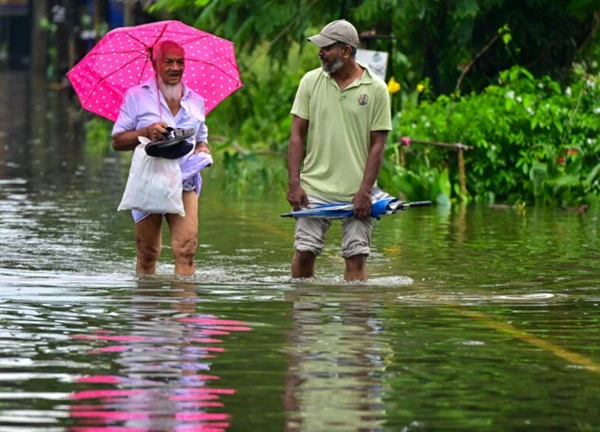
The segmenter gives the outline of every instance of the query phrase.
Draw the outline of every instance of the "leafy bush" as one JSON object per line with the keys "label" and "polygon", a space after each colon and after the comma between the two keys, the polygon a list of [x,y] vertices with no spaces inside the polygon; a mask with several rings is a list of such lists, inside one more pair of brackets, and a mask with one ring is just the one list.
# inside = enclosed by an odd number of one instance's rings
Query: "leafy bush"
{"label": "leafy bush", "polygon": [[[389,155],[398,153],[398,138],[405,135],[415,139],[472,145],[475,149],[465,152],[468,194],[476,199],[489,202],[502,201],[511,203],[532,201],[554,205],[577,205],[596,199],[600,194],[598,175],[600,168],[600,144],[597,138],[600,127],[600,89],[597,77],[579,71],[572,86],[562,89],[558,83],[547,77],[537,79],[522,67],[515,67],[500,74],[500,84],[487,87],[482,93],[463,96],[441,96],[435,100],[404,104],[404,111],[397,117]],[[422,168],[432,166],[441,172],[449,166],[452,188],[439,188],[450,199],[449,189],[453,191],[453,199],[458,196],[458,177],[455,152],[413,144],[406,156],[408,170],[400,170],[389,163],[385,165],[381,176],[384,187],[409,181],[394,179],[398,174],[404,178],[421,177],[421,186],[432,185],[435,181],[423,178]]]}
{"label": "leafy bush", "polygon": [[112,122],[97,116],[94,116],[87,121],[84,125],[86,136],[85,149],[88,154],[93,157],[105,157],[112,149],[111,144],[112,140],[111,136],[112,128]]}
{"label": "leafy bush", "polygon": [[[288,58],[284,65],[278,63],[266,55],[267,44],[251,55],[242,55],[238,57],[244,87],[218,106],[207,118],[209,130],[209,141],[213,137],[221,138],[224,142],[216,148],[217,164],[222,160],[224,188],[226,192],[241,195],[249,190],[266,194],[285,194],[287,183],[286,155],[292,120],[290,112],[297,88],[303,75],[307,70],[317,67],[319,63],[314,46],[311,50],[301,50],[298,43],[289,47]],[[243,151],[236,151],[235,147],[242,147]]]}
{"label": "leafy bush", "polygon": [[217,163],[221,163],[223,171],[219,176],[223,182],[225,193],[240,197],[247,195],[247,193],[263,195],[281,196],[285,196],[287,184],[287,170],[285,162],[286,158],[276,155],[259,155],[255,153],[242,154],[225,151]]}

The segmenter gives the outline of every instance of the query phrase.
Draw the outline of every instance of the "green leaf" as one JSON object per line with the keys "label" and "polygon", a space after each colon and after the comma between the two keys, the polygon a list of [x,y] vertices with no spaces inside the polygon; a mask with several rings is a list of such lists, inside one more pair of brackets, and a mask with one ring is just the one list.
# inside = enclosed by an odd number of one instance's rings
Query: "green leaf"
{"label": "green leaf", "polygon": [[557,94],[562,94],[562,91],[558,83],[557,83],[553,81],[548,84],[551,89]]}
{"label": "green leaf", "polygon": [[536,117],[534,117],[531,121],[531,127],[532,131],[535,130],[538,125],[538,121]]}
{"label": "green leaf", "polygon": [[562,120],[560,119],[558,119],[554,121],[554,125],[559,132],[562,133],[563,131],[563,126],[561,122]]}
{"label": "green leaf", "polygon": [[600,163],[594,167],[590,173],[586,178],[583,183],[585,186],[590,187],[597,176],[599,171],[600,171]]}
{"label": "green leaf", "polygon": [[561,177],[560,177],[550,182],[549,183],[553,185],[553,190],[555,194],[560,188],[571,186],[575,186],[579,185],[579,181],[578,177],[570,175],[566,175]]}

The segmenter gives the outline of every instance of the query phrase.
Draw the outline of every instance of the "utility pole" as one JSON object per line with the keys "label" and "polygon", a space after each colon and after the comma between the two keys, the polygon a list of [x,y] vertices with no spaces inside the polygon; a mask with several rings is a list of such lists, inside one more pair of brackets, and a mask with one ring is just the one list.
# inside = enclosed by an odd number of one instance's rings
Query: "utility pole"
{"label": "utility pole", "polygon": [[94,10],[93,13],[93,21],[95,33],[95,43],[97,43],[100,39],[101,22],[100,11],[100,0],[94,0],[93,3]]}
{"label": "utility pole", "polygon": [[136,0],[123,0],[124,14],[124,26],[129,27],[127,26],[131,26],[134,24],[133,19],[133,9],[134,1]]}
{"label": "utility pole", "polygon": [[66,0],[66,25],[68,37],[68,60],[67,69],[69,70],[73,67],[75,63],[76,51],[76,39],[77,35],[75,33],[75,9],[72,0]]}
{"label": "utility pole", "polygon": [[36,75],[46,75],[47,59],[47,31],[40,26],[41,19],[47,17],[47,4],[46,0],[30,0],[31,19],[32,61],[31,65],[33,74]]}

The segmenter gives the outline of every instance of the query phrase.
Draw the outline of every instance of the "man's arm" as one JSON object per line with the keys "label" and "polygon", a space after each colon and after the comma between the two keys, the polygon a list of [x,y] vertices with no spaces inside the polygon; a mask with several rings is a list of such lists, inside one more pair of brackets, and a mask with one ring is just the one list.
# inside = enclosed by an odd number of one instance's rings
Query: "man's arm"
{"label": "man's arm", "polygon": [[[208,128],[205,122],[201,122],[200,127],[196,135],[196,146],[193,154],[197,154],[201,152],[210,154],[210,148],[208,144]],[[204,113],[204,107],[202,104],[202,113]]]}
{"label": "man's arm", "polygon": [[289,142],[288,155],[288,187],[287,200],[296,211],[303,206],[308,206],[308,199],[306,194],[300,185],[300,173],[304,152],[305,142],[309,121],[294,115],[291,130],[291,134]]}
{"label": "man's arm", "polygon": [[207,142],[203,141],[204,142],[197,142],[196,145],[195,149],[194,154],[197,154],[201,152],[211,154],[211,152],[209,146]]}
{"label": "man's arm", "polygon": [[377,179],[383,162],[385,146],[387,138],[388,130],[384,131],[370,131],[370,137],[371,145],[364,175],[360,188],[353,199],[354,211],[355,217],[362,219],[369,217],[371,212],[372,198],[372,189]]}
{"label": "man's arm", "polygon": [[166,128],[169,124],[162,122],[158,122],[146,127],[133,131],[125,131],[117,133],[112,136],[112,146],[115,151],[126,151],[135,149],[139,143],[138,138],[141,136],[146,137],[152,141],[163,139],[163,134],[167,132]]}

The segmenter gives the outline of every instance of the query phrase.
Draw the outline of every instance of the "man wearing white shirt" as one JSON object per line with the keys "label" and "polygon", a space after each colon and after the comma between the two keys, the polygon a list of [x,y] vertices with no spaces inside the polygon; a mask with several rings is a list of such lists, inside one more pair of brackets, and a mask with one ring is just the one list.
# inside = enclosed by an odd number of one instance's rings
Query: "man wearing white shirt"
{"label": "man wearing white shirt", "polygon": [[[210,154],[207,141],[208,131],[205,121],[205,111],[203,98],[185,86],[182,81],[185,65],[185,51],[177,42],[165,40],[154,46],[152,56],[152,64],[156,73],[154,77],[146,82],[127,91],[119,115],[112,132],[112,145],[115,150],[122,151],[134,150],[139,144],[138,137],[145,137],[153,141],[163,139],[168,127],[177,128],[194,128],[196,134],[189,139],[194,141],[194,150],[180,158],[178,162],[183,168],[188,160],[202,153]],[[183,201],[185,216],[174,214],[165,215],[171,234],[171,244],[175,259],[175,273],[183,275],[193,275],[195,271],[194,259],[197,247],[198,219],[198,197],[201,186],[201,178],[199,172],[183,180]],[[149,214],[134,210],[133,214],[136,230],[137,260],[136,274],[154,274],[162,245],[161,230],[163,214]]]}

